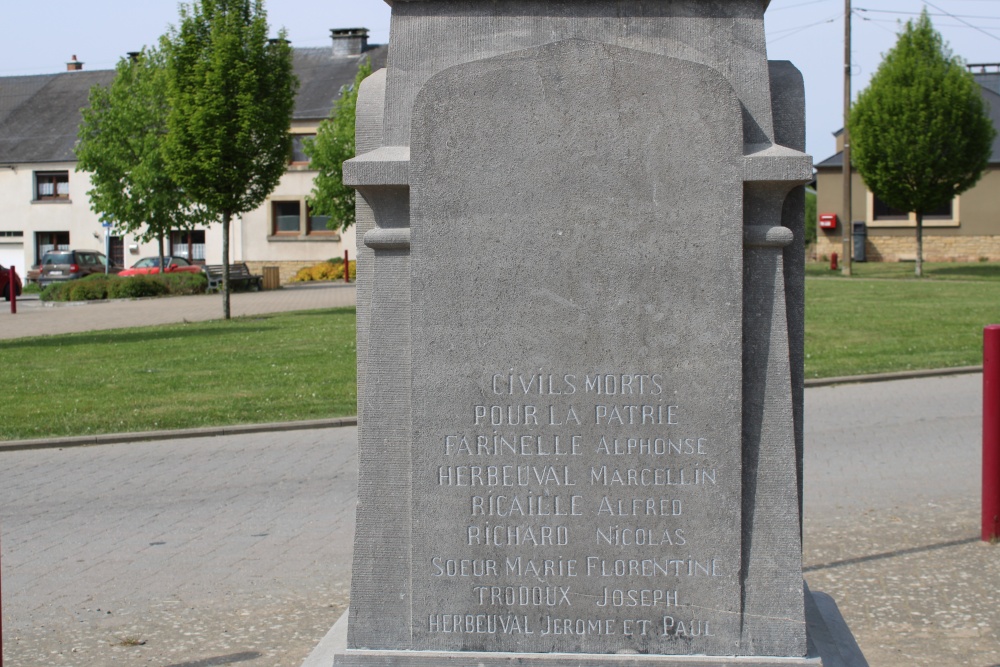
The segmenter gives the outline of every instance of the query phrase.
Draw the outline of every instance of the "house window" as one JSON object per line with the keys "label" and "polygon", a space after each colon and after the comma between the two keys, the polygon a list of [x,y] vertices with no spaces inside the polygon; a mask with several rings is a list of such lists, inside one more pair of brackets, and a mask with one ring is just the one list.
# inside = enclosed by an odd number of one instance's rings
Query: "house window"
{"label": "house window", "polygon": [[272,235],[296,235],[300,234],[301,228],[301,208],[300,201],[272,201]]}
{"label": "house window", "polygon": [[70,250],[70,236],[69,232],[36,232],[35,236],[36,248],[35,264],[40,263],[42,258],[46,252],[51,251]]}
{"label": "house window", "polygon": [[294,164],[309,164],[310,158],[306,155],[303,142],[307,139],[315,139],[316,135],[312,134],[300,135],[292,135],[292,152],[290,162]]}
{"label": "house window", "polygon": [[907,220],[909,216],[909,212],[897,209],[890,206],[876,196],[872,195],[873,199],[873,220]]}
{"label": "house window", "polygon": [[[867,191],[867,211],[866,220],[869,227],[916,227],[916,217],[914,213],[899,210],[890,206],[875,196],[871,191]],[[960,227],[960,197],[956,197],[942,207],[924,213],[923,224],[929,227]]]}
{"label": "house window", "polygon": [[949,220],[953,218],[953,207],[954,201],[949,201],[946,205],[930,211],[925,212],[924,216],[924,220],[933,219]]}
{"label": "house window", "polygon": [[60,171],[56,172],[35,172],[35,200],[39,201],[46,200],[67,200],[69,197],[68,171]]}
{"label": "house window", "polygon": [[[872,195],[873,199],[873,220],[909,220],[909,212],[893,208],[876,196]],[[925,220],[929,218],[942,219],[952,219],[952,214],[953,204],[950,200],[946,205],[925,213],[924,216]]]}
{"label": "house window", "polygon": [[327,226],[330,216],[326,215],[320,215],[313,212],[307,204],[307,234],[312,235],[319,235],[334,236],[339,238],[338,234]]}
{"label": "house window", "polygon": [[196,229],[192,230],[172,230],[170,234],[170,244],[169,255],[186,258],[193,264],[204,264],[205,260],[205,248],[206,244],[205,235],[205,230],[201,229]]}

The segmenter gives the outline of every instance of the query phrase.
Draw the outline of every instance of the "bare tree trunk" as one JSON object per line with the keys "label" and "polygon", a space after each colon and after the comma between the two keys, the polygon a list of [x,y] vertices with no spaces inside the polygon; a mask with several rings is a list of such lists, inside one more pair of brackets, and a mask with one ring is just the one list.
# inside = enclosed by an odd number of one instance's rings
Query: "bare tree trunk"
{"label": "bare tree trunk", "polygon": [[231,213],[227,211],[223,213],[222,229],[223,233],[222,244],[223,286],[223,303],[224,319],[228,320],[231,318],[230,301],[230,289],[229,268],[230,264],[229,247],[229,238],[231,217]]}
{"label": "bare tree trunk", "polygon": [[923,265],[923,249],[922,230],[923,212],[918,210],[916,213],[916,256],[915,275],[919,278],[923,276],[922,263]]}

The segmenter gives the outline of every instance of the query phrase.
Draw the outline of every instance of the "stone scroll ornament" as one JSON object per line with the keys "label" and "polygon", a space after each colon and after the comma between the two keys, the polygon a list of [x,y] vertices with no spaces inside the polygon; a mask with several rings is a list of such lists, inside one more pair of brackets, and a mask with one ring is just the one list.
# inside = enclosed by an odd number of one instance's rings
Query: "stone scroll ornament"
{"label": "stone scroll ornament", "polygon": [[359,497],[351,603],[339,665],[541,664],[824,665],[807,625],[835,636],[836,610],[823,612],[803,585],[801,563],[802,206],[800,185],[811,180],[811,159],[803,154],[802,81],[793,67],[766,61],[761,0],[647,2],[395,1],[389,64],[362,85],[358,105],[358,157],[345,164],[345,181],[359,189]]}

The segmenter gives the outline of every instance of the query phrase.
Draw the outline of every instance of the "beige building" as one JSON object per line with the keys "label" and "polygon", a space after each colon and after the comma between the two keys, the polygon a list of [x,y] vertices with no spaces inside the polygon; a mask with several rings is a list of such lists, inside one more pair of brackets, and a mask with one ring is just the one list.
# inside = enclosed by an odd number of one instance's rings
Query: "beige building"
{"label": "beige building", "polygon": [[[929,261],[1000,261],[1000,135],[994,141],[989,167],[978,183],[940,210],[925,214],[923,224],[924,260]],[[852,174],[851,223],[863,222],[866,239],[864,245],[866,261],[908,261],[916,258],[915,221],[913,214],[892,209],[879,200],[867,188],[855,170]],[[835,134],[837,153],[816,165],[817,210],[821,223],[825,213],[836,215],[837,225],[835,229],[818,228],[816,254],[822,260],[834,253],[842,254],[842,231],[848,218],[843,211],[843,194],[842,165],[843,133],[839,131]],[[995,127],[1000,129],[1000,64],[969,66],[978,82]],[[855,231],[848,226],[847,232],[853,236]]]}
{"label": "beige building", "polygon": [[[74,150],[79,122],[92,85],[109,85],[115,71],[86,71],[74,55],[65,72],[49,75],[0,78],[0,266],[14,266],[23,277],[29,267],[37,264],[48,249],[74,249],[104,251],[117,266],[131,266],[142,257],[157,255],[156,242],[144,243],[132,235],[118,235],[102,225],[99,216],[91,210],[86,193],[90,186],[87,173],[76,172]],[[256,274],[265,266],[279,266],[283,283],[299,268],[349,252],[352,259],[356,245],[353,227],[343,234],[327,231],[325,218],[311,214],[305,200],[315,175],[302,151],[302,138],[315,135],[319,122],[328,116],[335,99],[353,82],[362,59],[371,59],[374,70],[385,65],[387,46],[367,46],[367,29],[333,30],[330,48],[294,48],[294,69],[300,81],[291,129],[295,144],[288,170],[264,205],[233,222],[229,252],[233,262],[246,262]],[[213,225],[188,232],[173,231],[167,243],[166,254],[186,257],[197,263],[221,263],[221,225]]]}

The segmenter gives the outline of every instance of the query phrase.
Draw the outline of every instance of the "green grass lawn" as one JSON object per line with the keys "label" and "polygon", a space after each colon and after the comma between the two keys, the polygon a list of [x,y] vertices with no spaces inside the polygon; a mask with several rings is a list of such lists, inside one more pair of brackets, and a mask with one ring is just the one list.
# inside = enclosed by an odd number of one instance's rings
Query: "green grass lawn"
{"label": "green grass lawn", "polygon": [[[914,275],[915,262],[852,262],[852,276],[845,279],[840,270],[831,271],[828,263],[810,262],[806,265],[806,277],[818,277],[841,278],[848,280],[859,278],[884,279],[907,279],[918,280]],[[924,276],[923,280],[947,280],[1000,281],[1000,263],[931,263],[925,262],[923,266]]]}
{"label": "green grass lawn", "polygon": [[[969,265],[935,265],[931,279],[895,280],[868,278],[859,270],[860,277],[839,280],[806,278],[806,377],[810,378],[917,369],[929,369],[982,364],[982,327],[1000,321],[1000,265],[973,264]],[[890,273],[896,265],[872,265],[865,266],[875,273]]]}
{"label": "green grass lawn", "polygon": [[355,309],[347,308],[205,322],[0,341],[0,384],[14,390],[5,396],[0,413],[0,440],[312,419],[356,414]]}
{"label": "green grass lawn", "polygon": [[[356,414],[355,309],[334,309],[219,321],[0,341],[0,383],[10,391],[0,407],[0,440],[325,418]],[[908,279],[913,264],[858,264],[852,279],[825,279],[816,264],[808,267],[806,321],[806,378],[982,364],[982,326],[1000,322],[1000,264],[928,265],[929,279]]]}

